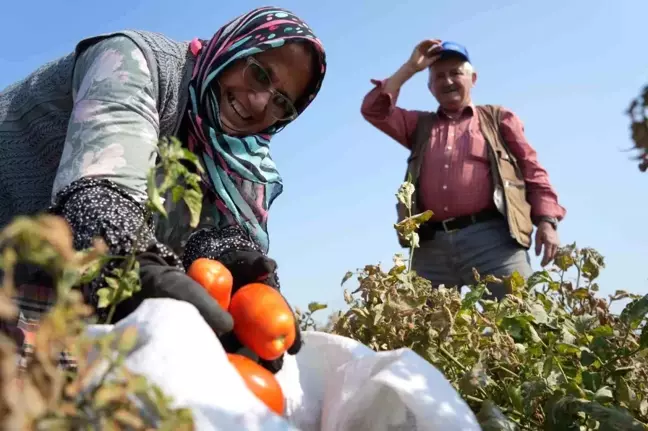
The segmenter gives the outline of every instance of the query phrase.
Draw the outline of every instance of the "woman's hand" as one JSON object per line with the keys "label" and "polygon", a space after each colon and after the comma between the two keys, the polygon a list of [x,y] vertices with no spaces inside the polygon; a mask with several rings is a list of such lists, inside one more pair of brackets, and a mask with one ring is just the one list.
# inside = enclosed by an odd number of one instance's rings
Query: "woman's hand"
{"label": "woman's hand", "polygon": [[228,333],[233,329],[233,321],[231,315],[218,304],[207,292],[202,286],[188,276],[181,270],[170,265],[157,255],[153,253],[143,253],[137,256],[140,266],[141,290],[132,297],[116,306],[115,321],[120,320],[135,310],[145,298],[170,298],[185,301],[195,306],[206,322],[218,336]]}
{"label": "woman's hand", "polygon": [[[277,267],[277,263],[272,259],[257,251],[232,251],[222,256],[219,261],[229,269],[232,274],[234,280],[233,289],[233,294],[244,285],[255,282],[260,282],[270,286],[280,292],[280,287],[276,271]],[[260,359],[243,347],[232,333],[220,338],[226,351],[230,353],[238,353],[243,354],[255,360],[267,369],[274,373],[278,372],[283,367],[283,356],[273,361],[267,361]],[[294,344],[288,349],[287,353],[293,355],[297,354],[302,346],[302,340],[298,322],[295,320],[295,331],[296,335]]]}
{"label": "woman's hand", "polygon": [[233,279],[233,294],[243,286],[250,283],[259,282],[266,284],[278,290],[280,289],[278,279],[276,274],[277,266],[276,261],[257,251],[233,251],[226,254],[218,259],[232,273]]}

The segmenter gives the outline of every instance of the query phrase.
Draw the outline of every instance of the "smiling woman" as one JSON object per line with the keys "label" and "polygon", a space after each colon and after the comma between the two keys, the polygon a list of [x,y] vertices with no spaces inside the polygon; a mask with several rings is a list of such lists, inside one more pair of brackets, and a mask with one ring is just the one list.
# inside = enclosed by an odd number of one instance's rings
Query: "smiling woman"
{"label": "smiling woman", "polygon": [[[46,65],[0,93],[0,229],[14,217],[46,211],[65,217],[73,231],[75,248],[88,248],[96,236],[104,239],[112,255],[136,254],[140,265],[141,291],[117,307],[115,321],[129,315],[148,297],[168,297],[193,303],[230,353],[241,352],[241,345],[232,333],[232,317],[184,272],[199,257],[217,260],[227,267],[234,277],[233,291],[258,279],[279,290],[275,261],[268,256],[267,211],[282,189],[282,179],[270,154],[270,138],[299,116],[318,94],[327,68],[322,43],[299,17],[282,8],[262,7],[239,16],[218,30],[211,39],[179,43],[159,34],[143,31],[123,31],[82,40],[73,52]],[[189,214],[185,206],[166,202],[168,217],[149,224],[144,201],[147,196],[147,174],[154,165],[159,138],[177,135],[198,158],[205,170],[201,185],[206,193],[198,231],[189,228]],[[45,276],[36,268],[17,281],[21,313],[10,333],[16,334],[37,328],[41,314],[49,309],[55,291]],[[97,306],[97,290],[105,285],[105,275],[119,263],[117,259],[105,267],[101,277],[81,289],[88,304]],[[282,367],[282,358],[265,362],[242,350],[274,373]],[[290,355],[300,351],[299,328]],[[100,320],[108,314],[99,309]]]}
{"label": "smiling woman", "polygon": [[296,106],[307,90],[314,73],[316,57],[312,50],[304,43],[292,42],[272,50],[264,52],[255,57],[248,57],[244,60],[239,60],[223,72],[216,85],[220,100],[219,104],[221,126],[231,134],[240,135],[262,132],[278,122],[290,121],[297,116]]}

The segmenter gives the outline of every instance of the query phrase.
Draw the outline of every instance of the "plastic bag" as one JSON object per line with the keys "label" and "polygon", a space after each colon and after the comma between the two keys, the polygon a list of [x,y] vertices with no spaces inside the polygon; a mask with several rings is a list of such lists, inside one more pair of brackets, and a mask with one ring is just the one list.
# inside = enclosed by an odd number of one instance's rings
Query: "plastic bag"
{"label": "plastic bag", "polygon": [[176,406],[187,406],[193,409],[197,430],[300,430],[304,431],[389,430],[436,431],[447,430],[470,431],[481,430],[472,411],[438,370],[408,348],[377,353],[354,340],[320,332],[304,332],[304,346],[297,356],[286,355],[283,369],[276,375],[286,396],[286,410],[283,418],[273,413],[249,391],[236,371],[229,363],[222,347],[208,326],[191,304],[170,299],[148,299],[132,314],[114,326],[108,325],[92,325],[88,330],[93,337],[136,324],[139,336],[137,345],[124,364],[134,372],[142,374],[159,385],[169,395],[173,397]]}

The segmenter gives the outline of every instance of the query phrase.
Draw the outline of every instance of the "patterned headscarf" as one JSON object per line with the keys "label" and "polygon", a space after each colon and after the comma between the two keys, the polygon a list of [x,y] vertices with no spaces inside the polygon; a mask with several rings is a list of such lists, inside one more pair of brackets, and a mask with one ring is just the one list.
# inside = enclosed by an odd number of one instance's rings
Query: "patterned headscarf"
{"label": "patterned headscarf", "polygon": [[214,83],[221,72],[234,61],[282,46],[290,41],[304,41],[312,47],[318,61],[318,69],[314,70],[315,79],[311,82],[306,95],[296,103],[297,114],[301,113],[312,101],[320,89],[326,70],[325,54],[321,43],[305,23],[289,11],[275,7],[261,7],[238,17],[220,29],[201,50],[197,59],[189,89],[190,95],[188,146],[201,157],[218,214],[214,215],[219,226],[224,227],[234,224],[244,227],[266,253],[269,246],[267,227],[267,212],[273,201],[283,190],[282,179],[269,153],[270,138],[285,126],[286,122],[277,124],[262,133],[243,137],[231,136],[223,132],[220,124],[217,87]]}

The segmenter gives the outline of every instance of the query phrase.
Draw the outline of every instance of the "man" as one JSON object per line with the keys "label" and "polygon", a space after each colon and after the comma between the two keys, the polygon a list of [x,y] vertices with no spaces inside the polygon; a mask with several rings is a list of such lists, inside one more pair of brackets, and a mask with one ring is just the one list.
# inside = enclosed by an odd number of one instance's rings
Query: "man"
{"label": "man", "polygon": [[[420,247],[414,254],[413,269],[434,284],[459,287],[474,283],[473,266],[482,275],[506,276],[516,271],[526,277],[532,273],[528,253],[534,223],[537,227],[535,238],[536,256],[544,250],[542,266],[546,265],[554,258],[559,244],[557,226],[567,213],[559,203],[546,172],[539,163],[535,151],[526,140],[522,121],[510,110],[493,105],[478,106],[473,103],[470,91],[478,79],[466,49],[459,44],[426,39],[417,45],[410,58],[391,77],[383,81],[371,80],[377,86],[365,96],[361,111],[366,120],[410,150],[407,172],[417,189],[414,203],[416,212],[432,210],[434,217],[420,228]],[[435,112],[407,110],[396,106],[399,90],[413,75],[428,68],[429,74],[428,87],[440,106]],[[502,284],[488,287],[496,298],[502,298],[506,293]],[[399,206],[399,220],[405,216],[403,208]]]}

